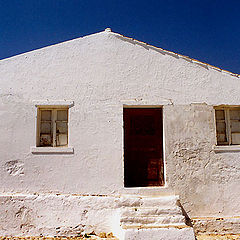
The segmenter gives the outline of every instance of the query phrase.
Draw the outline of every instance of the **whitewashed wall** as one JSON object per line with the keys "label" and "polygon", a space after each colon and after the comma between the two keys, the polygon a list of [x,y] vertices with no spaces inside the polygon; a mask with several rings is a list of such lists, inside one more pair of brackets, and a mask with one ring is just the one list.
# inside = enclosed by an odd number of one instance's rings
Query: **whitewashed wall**
{"label": "whitewashed wall", "polygon": [[[96,34],[41,49],[0,61],[0,171],[1,179],[0,190],[1,194],[22,193],[48,193],[104,195],[139,194],[165,194],[173,192],[180,195],[181,202],[191,217],[198,216],[235,216],[240,215],[239,205],[240,185],[240,153],[216,153],[211,150],[215,142],[215,128],[213,106],[223,104],[240,105],[240,78],[221,72],[154,49],[137,43],[110,32],[102,32]],[[123,182],[123,118],[122,113],[124,105],[164,105],[164,121],[165,155],[167,182],[165,188],[135,189],[124,189]],[[74,100],[74,105],[70,110],[69,132],[70,136],[70,145],[74,147],[74,154],[31,154],[30,147],[35,145],[35,108],[33,100]]]}

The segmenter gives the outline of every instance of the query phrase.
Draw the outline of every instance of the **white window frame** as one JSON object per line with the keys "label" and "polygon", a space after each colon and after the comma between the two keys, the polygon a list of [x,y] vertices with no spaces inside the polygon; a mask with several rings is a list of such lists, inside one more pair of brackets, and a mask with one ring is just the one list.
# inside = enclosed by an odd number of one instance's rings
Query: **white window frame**
{"label": "white window frame", "polygon": [[[216,152],[236,152],[240,151],[240,144],[234,144],[233,146],[232,141],[231,134],[232,134],[231,130],[231,126],[230,117],[229,111],[235,108],[236,108],[240,109],[240,106],[218,106],[214,107],[215,128],[216,144],[216,145],[213,146],[213,150]],[[225,118],[226,132],[227,144],[225,145],[218,145],[217,140],[217,127],[216,110],[224,110]]]}
{"label": "white window frame", "polygon": [[52,138],[52,146],[48,146],[51,147],[64,147],[68,146],[68,142],[69,142],[67,139],[67,145],[63,146],[57,146],[57,122],[67,122],[68,125],[68,120],[66,121],[59,121],[57,118],[57,113],[59,110],[63,110],[67,111],[67,116],[69,112],[69,108],[60,106],[62,107],[53,107],[55,108],[44,107],[38,108],[38,117],[37,121],[38,121],[37,127],[36,146],[39,147],[47,147],[45,146],[41,146],[40,141],[41,136],[40,138],[41,130],[40,132],[41,125],[42,111],[51,111],[51,120],[50,120],[46,122],[51,122]]}
{"label": "white window frame", "polygon": [[[61,100],[57,100],[49,101],[51,100],[47,100],[45,101],[34,101],[35,109],[35,117],[36,141],[35,146],[31,146],[31,151],[33,154],[36,153],[58,153],[62,154],[67,153],[74,153],[74,149],[70,144],[70,128],[69,130],[70,122],[70,108],[74,106],[74,102],[73,101]],[[40,125],[40,120],[39,116],[40,116],[39,112],[42,110],[53,110],[53,115],[54,117],[54,112],[57,113],[54,110],[58,110],[62,108],[63,109],[68,109],[68,145],[66,146],[60,146],[56,147],[55,142],[55,137],[53,140],[53,146],[45,147],[39,146],[40,136],[40,129],[39,131]],[[57,133],[56,132],[56,124],[53,124],[53,132]],[[55,117],[52,121],[56,120],[56,115]],[[55,136],[56,138],[56,134],[54,134]]]}

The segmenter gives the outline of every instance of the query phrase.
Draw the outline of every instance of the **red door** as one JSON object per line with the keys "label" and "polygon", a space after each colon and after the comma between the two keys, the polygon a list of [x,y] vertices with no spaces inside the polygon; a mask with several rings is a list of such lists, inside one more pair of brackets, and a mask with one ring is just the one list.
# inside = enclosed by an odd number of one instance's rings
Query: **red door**
{"label": "red door", "polygon": [[135,187],[158,186],[164,186],[163,160],[163,144],[162,138],[163,134],[162,115],[162,108],[124,108],[123,112],[124,120],[124,183],[125,187]]}

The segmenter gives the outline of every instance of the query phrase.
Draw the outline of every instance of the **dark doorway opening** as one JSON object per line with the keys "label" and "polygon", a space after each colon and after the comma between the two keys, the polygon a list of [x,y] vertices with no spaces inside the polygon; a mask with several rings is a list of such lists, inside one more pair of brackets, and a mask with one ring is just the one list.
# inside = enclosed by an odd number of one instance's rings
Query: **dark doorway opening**
{"label": "dark doorway opening", "polygon": [[124,187],[136,187],[159,186],[163,186],[164,184],[163,152],[163,133],[162,108],[123,108],[124,128]]}

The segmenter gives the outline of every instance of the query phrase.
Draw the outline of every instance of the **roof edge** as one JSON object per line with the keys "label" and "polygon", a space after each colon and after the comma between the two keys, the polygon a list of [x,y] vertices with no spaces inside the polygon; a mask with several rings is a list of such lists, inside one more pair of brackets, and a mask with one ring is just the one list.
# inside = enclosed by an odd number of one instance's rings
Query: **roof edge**
{"label": "roof edge", "polygon": [[117,37],[126,41],[128,41],[138,45],[152,49],[161,53],[164,54],[170,55],[176,58],[180,58],[186,61],[199,65],[208,69],[212,69],[225,74],[228,74],[235,77],[240,78],[240,74],[234,73],[230,71],[222,69],[213,65],[209,64],[187,56],[181,54],[166,50],[162,48],[154,46],[149,44],[135,39],[130,37],[128,37],[118,33],[113,32],[112,33],[110,28],[105,29],[106,32],[111,32],[111,34],[113,34]]}
{"label": "roof edge", "polygon": [[52,47],[57,45],[64,44],[69,42],[78,40],[94,36],[95,35],[101,34],[102,33],[107,32],[105,28],[105,32],[104,30],[99,32],[93,33],[88,35],[82,36],[75,38],[69,39],[65,41],[60,42],[50,45],[45,46],[38,48],[34,49],[24,52],[11,56],[1,59],[0,58],[0,62],[11,60],[16,57],[24,56],[26,54],[42,50],[43,49]]}
{"label": "roof edge", "polygon": [[62,44],[79,39],[90,37],[94,35],[100,34],[104,33],[111,34],[119,38],[132,43],[137,44],[146,48],[149,48],[154,50],[163,54],[166,54],[172,56],[176,58],[180,58],[184,60],[203,67],[207,69],[212,69],[219,72],[226,74],[228,74],[235,77],[240,78],[240,74],[234,73],[230,71],[222,69],[213,65],[209,64],[187,56],[181,54],[166,50],[162,48],[154,46],[136,39],[129,37],[123,35],[118,33],[112,32],[111,28],[106,28],[105,30],[87,35],[68,40],[51,45],[46,46],[35,49],[25,52],[12,56],[6,58],[0,59],[0,62],[6,61],[11,59],[17,57],[27,54],[31,52],[39,51],[39,50],[57,45]]}

